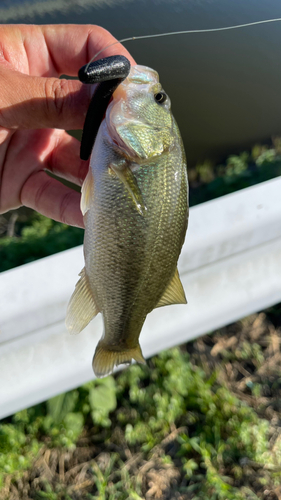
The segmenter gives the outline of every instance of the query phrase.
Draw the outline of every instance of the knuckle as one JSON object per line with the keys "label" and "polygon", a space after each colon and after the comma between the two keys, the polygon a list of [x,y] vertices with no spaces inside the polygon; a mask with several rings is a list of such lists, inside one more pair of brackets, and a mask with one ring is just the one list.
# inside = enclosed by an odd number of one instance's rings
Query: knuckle
{"label": "knuckle", "polygon": [[61,222],[67,224],[68,222],[68,210],[71,205],[73,201],[73,193],[69,192],[67,193],[66,193],[61,201],[60,208],[59,218]]}
{"label": "knuckle", "polygon": [[[39,187],[35,195],[35,202],[34,204],[35,206],[40,208],[40,205],[42,200],[46,193],[48,193],[52,186],[52,180],[50,177],[49,179],[47,178]],[[36,173],[33,174],[36,175]]]}
{"label": "knuckle", "polygon": [[68,97],[67,80],[62,80],[55,78],[47,78],[45,82],[45,90],[47,113],[53,114],[54,112],[56,116],[60,116],[64,113],[65,105]]}

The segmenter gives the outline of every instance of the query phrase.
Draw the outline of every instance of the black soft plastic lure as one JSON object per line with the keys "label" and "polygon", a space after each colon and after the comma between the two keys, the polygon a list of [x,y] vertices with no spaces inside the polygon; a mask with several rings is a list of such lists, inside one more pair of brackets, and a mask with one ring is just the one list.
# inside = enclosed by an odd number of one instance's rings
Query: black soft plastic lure
{"label": "black soft plastic lure", "polygon": [[115,55],[92,62],[82,67],[79,71],[78,75],[79,79],[82,83],[91,84],[98,83],[98,87],[95,91],[90,103],[85,120],[82,136],[80,151],[80,158],[83,160],[88,160],[91,154],[94,143],[101,123],[112,95],[115,90],[118,86],[128,75],[130,71],[130,63],[125,56]]}

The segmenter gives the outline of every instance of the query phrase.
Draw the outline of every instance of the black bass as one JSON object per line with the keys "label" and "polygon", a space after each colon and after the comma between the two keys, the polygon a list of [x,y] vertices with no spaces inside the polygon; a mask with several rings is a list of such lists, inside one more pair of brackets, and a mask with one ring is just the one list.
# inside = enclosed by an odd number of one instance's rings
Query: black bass
{"label": "black bass", "polygon": [[93,361],[93,370],[98,377],[107,375],[120,363],[130,363],[132,359],[145,363],[138,340],[147,314],[157,307],[172,304],[186,303],[185,295],[177,270],[177,262],[184,241],[188,219],[188,186],[185,154],[179,130],[171,112],[170,99],[161,87],[157,73],[150,68],[136,65],[132,67],[128,77],[116,89],[99,129],[92,152],[89,171],[82,187],[81,209],[85,219],[85,231],[84,248],[85,264],[67,309],[66,326],[71,333],[79,333],[99,312],[103,313],[104,333],[97,346]]}

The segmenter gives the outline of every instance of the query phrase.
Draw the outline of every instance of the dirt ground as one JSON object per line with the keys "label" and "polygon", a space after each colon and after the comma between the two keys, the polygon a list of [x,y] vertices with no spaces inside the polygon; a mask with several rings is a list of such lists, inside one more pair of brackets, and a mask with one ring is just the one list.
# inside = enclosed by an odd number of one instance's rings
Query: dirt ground
{"label": "dirt ground", "polygon": [[[22,479],[13,484],[7,479],[5,487],[0,494],[0,499],[20,500],[47,498],[51,500],[105,499],[124,498],[110,493],[110,485],[116,484],[116,478],[118,467],[113,465],[117,455],[122,460],[121,481],[129,485],[132,477],[142,495],[136,493],[128,498],[137,499],[188,500],[197,497],[194,493],[183,492],[187,483],[182,473],[178,456],[178,447],[177,436],[186,430],[175,427],[163,441],[152,450],[149,458],[141,451],[132,454],[122,435],[104,443],[102,435],[97,435],[90,429],[84,432],[75,450],[66,451],[44,447],[35,462],[32,469],[24,474]],[[231,392],[255,410],[259,416],[270,422],[270,446],[274,449],[281,439],[281,305],[267,311],[253,315],[219,330],[211,335],[206,335],[182,347],[189,352],[192,363],[202,365],[205,371],[210,374],[217,370],[217,380],[227,386]],[[253,496],[245,496],[245,498],[259,498],[265,500],[281,500],[281,489],[271,478],[274,469],[246,459],[243,465],[243,478],[233,480],[233,486],[239,489],[246,486],[253,492]],[[97,496],[88,495],[93,489],[97,476],[104,484],[104,497],[101,486]],[[173,461],[163,466],[162,453],[168,453]],[[267,487],[261,488],[260,477],[264,478]],[[113,430],[113,435],[121,432],[116,426]],[[223,470],[227,476],[231,471]],[[118,446],[114,442],[124,443]],[[94,478],[92,470],[97,473]],[[280,473],[278,467],[275,472]]]}

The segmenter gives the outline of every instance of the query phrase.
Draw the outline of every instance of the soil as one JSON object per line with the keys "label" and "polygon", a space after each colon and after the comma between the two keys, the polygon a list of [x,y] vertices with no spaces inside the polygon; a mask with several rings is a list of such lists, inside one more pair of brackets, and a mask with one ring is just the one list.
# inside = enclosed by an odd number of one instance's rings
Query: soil
{"label": "soil", "polygon": [[[0,499],[21,500],[45,498],[66,500],[90,498],[100,499],[108,498],[112,499],[116,496],[87,496],[89,491],[93,495],[97,494],[94,471],[105,473],[108,468],[112,470],[107,481],[108,488],[120,479],[120,471],[117,467],[111,467],[114,454],[118,454],[123,463],[121,477],[124,482],[133,476],[137,481],[143,494],[135,499],[189,500],[195,497],[193,493],[182,492],[187,483],[183,476],[177,453],[178,449],[177,436],[186,430],[175,427],[162,443],[153,449],[149,459],[141,451],[132,453],[126,443],[120,428],[114,427],[111,441],[104,442],[104,436],[94,434],[92,429],[85,429],[74,451],[66,451],[44,447],[34,463],[32,470],[25,473],[21,480],[13,484],[7,479],[4,490],[0,494]],[[253,315],[219,330],[210,335],[206,335],[182,347],[189,352],[192,363],[201,365],[208,374],[217,371],[217,380],[227,386],[231,392],[254,409],[260,417],[270,422],[270,445],[272,449],[281,441],[281,368],[281,304],[264,312]],[[234,478],[232,485],[239,489],[247,487],[257,496],[244,498],[259,498],[265,500],[281,500],[281,487],[276,485],[272,479],[272,467],[262,466],[258,463],[246,459],[240,465],[243,469],[243,474],[240,480]],[[167,450],[172,459],[172,463],[164,465],[161,457]],[[48,483],[57,496],[48,496]],[[265,487],[261,486],[260,478],[264,478]],[[258,388],[257,393],[253,393],[253,386]],[[229,475],[232,471],[224,470],[224,474]],[[38,492],[46,492],[44,496]],[[117,442],[123,446],[113,444]]]}

